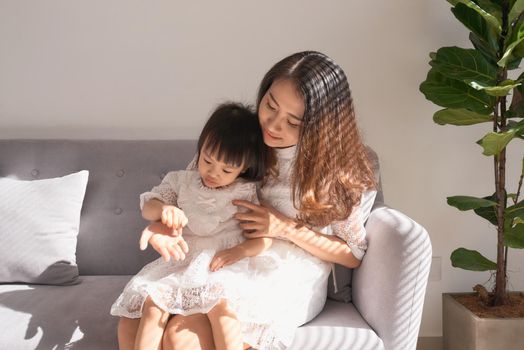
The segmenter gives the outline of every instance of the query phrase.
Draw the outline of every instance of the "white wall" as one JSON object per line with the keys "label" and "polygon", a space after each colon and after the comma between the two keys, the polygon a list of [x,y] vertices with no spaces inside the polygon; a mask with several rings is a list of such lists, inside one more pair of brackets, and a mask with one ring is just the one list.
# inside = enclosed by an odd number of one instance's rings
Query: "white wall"
{"label": "white wall", "polygon": [[[481,148],[474,143],[488,130],[487,126],[459,128],[438,126],[432,122],[432,115],[438,108],[424,99],[418,88],[428,70],[428,53],[442,46],[467,46],[467,33],[453,17],[445,0],[311,1],[180,1],[94,0],[88,1],[52,0],[44,1],[0,0],[0,138],[93,138],[148,139],[195,138],[213,106],[226,98],[253,103],[258,83],[266,70],[279,59],[293,52],[306,49],[320,50],[334,58],[345,70],[350,80],[365,140],[380,154],[386,201],[424,225],[430,233],[435,256],[442,256],[442,280],[428,283],[421,336],[441,336],[441,293],[447,291],[469,291],[473,285],[489,278],[487,274],[467,272],[450,268],[449,257],[451,251],[460,246],[476,249],[494,258],[495,231],[474,215],[461,213],[445,205],[445,196],[458,194],[485,195],[493,193],[491,160],[481,155]],[[524,289],[524,252],[510,251],[511,286],[515,289]],[[513,162],[508,174],[510,189],[515,190],[520,161],[514,145],[509,157]]]}

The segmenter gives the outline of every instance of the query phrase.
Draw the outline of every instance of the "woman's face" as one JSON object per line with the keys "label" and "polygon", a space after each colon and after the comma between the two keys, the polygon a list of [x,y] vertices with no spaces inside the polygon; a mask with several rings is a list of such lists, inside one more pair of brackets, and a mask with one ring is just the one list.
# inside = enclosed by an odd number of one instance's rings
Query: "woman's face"
{"label": "woman's face", "polygon": [[281,80],[274,81],[262,99],[258,110],[260,124],[263,131],[264,143],[270,147],[279,148],[289,147],[297,144],[305,108],[303,99],[298,92],[293,82],[289,80]]}

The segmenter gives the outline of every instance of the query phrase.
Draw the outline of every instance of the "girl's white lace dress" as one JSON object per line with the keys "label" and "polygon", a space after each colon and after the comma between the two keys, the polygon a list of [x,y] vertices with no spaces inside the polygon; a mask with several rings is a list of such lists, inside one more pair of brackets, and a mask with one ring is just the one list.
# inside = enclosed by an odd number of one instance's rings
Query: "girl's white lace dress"
{"label": "girl's white lace dress", "polygon": [[[130,281],[111,309],[112,315],[134,318],[141,317],[141,311],[144,300],[149,295],[158,306],[174,314],[206,313],[222,298],[227,299],[241,323],[244,341],[257,349],[285,349],[291,344],[296,328],[314,318],[324,308],[327,292],[327,281],[332,265],[322,261],[289,241],[276,239],[270,249],[256,257],[246,258],[216,272],[210,272],[208,266],[215,252],[235,245],[243,241],[238,223],[230,217],[239,209],[229,203],[233,199],[256,200],[252,183],[237,183],[223,190],[206,189],[196,180],[184,190],[176,185],[174,179],[185,172],[174,172],[168,174],[160,186],[141,196],[141,203],[151,198],[158,198],[167,203],[178,204],[188,217],[188,229],[183,232],[191,252],[183,262],[165,262],[160,258],[146,266]],[[292,203],[290,178],[296,147],[277,150],[279,176],[269,180],[259,192],[259,198],[289,217],[295,218],[297,213]],[[369,214],[376,192],[370,191],[364,194],[360,206],[355,207],[350,217],[344,221],[332,223],[330,227],[319,229],[324,233],[337,235],[346,241],[357,258],[361,259],[367,247],[363,225]]]}

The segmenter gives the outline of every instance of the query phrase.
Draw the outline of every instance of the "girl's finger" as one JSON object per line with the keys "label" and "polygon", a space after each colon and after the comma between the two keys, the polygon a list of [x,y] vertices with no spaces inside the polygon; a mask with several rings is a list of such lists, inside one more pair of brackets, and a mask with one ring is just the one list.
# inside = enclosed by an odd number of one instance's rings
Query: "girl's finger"
{"label": "girl's finger", "polygon": [[179,247],[180,247],[183,252],[187,254],[189,251],[189,247],[187,243],[184,239],[180,237],[178,242],[177,243]]}
{"label": "girl's finger", "polygon": [[172,219],[173,225],[172,227],[178,228],[179,226],[179,218],[177,213],[176,212],[172,212],[171,215],[172,215]]}
{"label": "girl's finger", "polygon": [[183,216],[182,215],[182,220],[181,222],[182,226],[186,226],[188,222],[188,220],[186,216],[184,215],[186,214],[182,214]]}
{"label": "girl's finger", "polygon": [[178,254],[175,249],[175,247],[169,244],[167,244],[166,248],[168,251],[170,256],[172,256],[177,260],[176,258]]}
{"label": "girl's finger", "polygon": [[164,224],[166,224],[167,220],[167,213],[164,209],[161,214],[161,222]]}
{"label": "girl's finger", "polygon": [[140,250],[144,250],[147,248],[149,239],[150,239],[153,234],[153,233],[146,228],[142,232],[142,234],[139,242]]}
{"label": "girl's finger", "polygon": [[169,210],[168,215],[167,226],[172,227],[173,227],[173,213],[170,211]]}
{"label": "girl's finger", "polygon": [[165,246],[159,246],[160,253],[165,262],[169,262],[170,258],[170,254],[168,250],[167,250]]}

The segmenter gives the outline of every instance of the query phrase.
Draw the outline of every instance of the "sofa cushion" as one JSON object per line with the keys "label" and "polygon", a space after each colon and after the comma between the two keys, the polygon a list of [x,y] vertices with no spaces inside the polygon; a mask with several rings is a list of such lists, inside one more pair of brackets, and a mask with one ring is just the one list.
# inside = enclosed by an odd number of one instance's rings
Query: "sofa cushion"
{"label": "sofa cushion", "polygon": [[338,350],[343,349],[366,350],[383,350],[384,346],[382,341],[369,325],[365,321],[352,303],[344,303],[328,300],[322,312],[314,319],[308,323],[300,327],[296,332],[295,338],[289,350]]}
{"label": "sofa cushion", "polygon": [[0,254],[1,258],[0,273],[0,283],[19,282],[47,284],[71,284],[75,282],[78,276],[78,270],[75,253],[82,205],[85,193],[89,172],[84,170],[73,174],[57,178],[29,181],[25,181],[12,178],[0,178]]}
{"label": "sofa cushion", "polygon": [[17,284],[0,285],[0,349],[52,349],[56,347],[60,349],[90,350],[95,349],[118,349],[116,329],[119,318],[111,316],[109,312],[111,305],[121,292],[131,276],[80,276],[81,284],[69,286],[30,285]]}
{"label": "sofa cushion", "polygon": [[196,140],[151,141],[143,140],[0,140],[0,177],[15,176],[20,179],[28,180],[57,177],[83,169],[89,169],[89,187],[86,193],[81,216],[77,247],[77,262],[80,275],[129,275],[137,273],[142,267],[160,255],[151,247],[146,251],[140,251],[138,244],[139,235],[147,223],[141,216],[139,205],[139,194],[159,184],[166,173],[172,170],[184,169],[192,158],[196,150]]}

